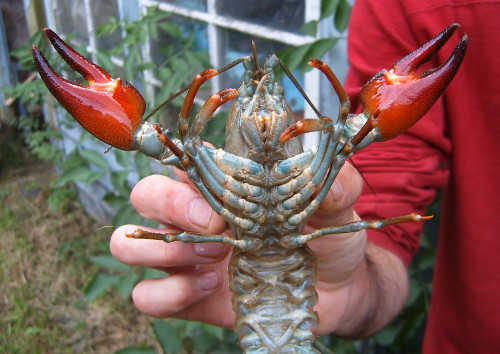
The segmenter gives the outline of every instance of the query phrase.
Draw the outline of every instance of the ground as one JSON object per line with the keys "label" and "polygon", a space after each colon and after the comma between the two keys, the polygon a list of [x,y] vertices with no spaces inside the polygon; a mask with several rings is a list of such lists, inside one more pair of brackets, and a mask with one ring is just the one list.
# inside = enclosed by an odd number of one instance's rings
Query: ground
{"label": "ground", "polygon": [[[0,343],[0,352],[24,353],[111,353],[129,346],[142,346],[159,349],[152,332],[150,318],[139,313],[134,307],[130,299],[125,299],[110,291],[96,300],[88,301],[83,296],[85,287],[96,273],[102,270],[88,261],[89,256],[107,253],[112,228],[101,228],[88,218],[80,205],[74,200],[69,199],[60,209],[51,209],[48,205],[50,183],[54,176],[54,166],[50,163],[38,161],[21,149],[12,153],[0,155],[0,224]],[[6,152],[4,144],[1,149]]]}

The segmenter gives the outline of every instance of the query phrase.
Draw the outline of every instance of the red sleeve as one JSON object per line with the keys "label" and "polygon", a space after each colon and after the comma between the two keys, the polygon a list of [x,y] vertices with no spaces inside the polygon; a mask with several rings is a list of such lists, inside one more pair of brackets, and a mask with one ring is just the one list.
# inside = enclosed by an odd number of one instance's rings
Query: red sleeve
{"label": "red sleeve", "polygon": [[[390,141],[374,144],[356,154],[352,159],[374,192],[366,187],[356,206],[357,211],[363,219],[383,219],[415,212],[425,215],[426,207],[435,199],[436,189],[445,185],[448,177],[446,158],[450,151],[450,142],[445,133],[442,103],[440,99],[427,115],[406,133]],[[354,110],[359,111],[363,110],[358,105],[357,96],[363,85],[376,73],[385,68],[389,68],[397,61],[419,47],[439,32],[434,33],[424,41],[416,36],[407,19],[403,1],[373,0],[357,0],[354,5],[349,31],[348,51],[351,67],[345,86]],[[368,230],[368,236],[371,241],[398,254],[407,265],[418,249],[423,222],[396,225],[377,230]],[[438,62],[432,62],[430,66],[437,66]]]}

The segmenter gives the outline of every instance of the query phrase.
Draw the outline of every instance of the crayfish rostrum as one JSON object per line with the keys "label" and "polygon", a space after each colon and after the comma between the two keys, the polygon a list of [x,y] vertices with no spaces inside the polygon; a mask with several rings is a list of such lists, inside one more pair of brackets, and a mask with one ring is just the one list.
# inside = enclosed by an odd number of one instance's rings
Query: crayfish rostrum
{"label": "crayfish rostrum", "polygon": [[[233,295],[233,308],[237,316],[235,328],[240,338],[240,346],[248,353],[305,353],[316,352],[312,346],[315,336],[310,329],[319,323],[313,308],[318,301],[315,289],[315,257],[306,244],[310,240],[326,235],[350,232],[404,222],[419,221],[428,217],[413,214],[377,221],[354,221],[346,225],[327,227],[308,234],[302,234],[305,222],[316,210],[325,197],[340,169],[352,154],[373,142],[391,139],[404,132],[426,113],[443,92],[458,70],[467,48],[467,36],[463,37],[446,62],[439,67],[417,75],[415,71],[428,60],[448,41],[459,25],[454,23],[429,42],[399,61],[389,70],[380,71],[362,89],[359,97],[366,111],[357,115],[349,113],[349,100],[340,83],[326,63],[313,59],[309,64],[322,72],[328,79],[341,102],[339,115],[336,121],[320,114],[314,119],[304,119],[296,122],[284,96],[283,88],[275,79],[276,67],[287,68],[274,54],[260,67],[255,52],[241,60],[246,70],[239,89],[226,89],[209,98],[194,119],[189,121],[194,100],[201,85],[220,72],[214,69],[206,70],[196,76],[190,85],[179,116],[178,128],[180,139],[176,139],[171,131],[142,119],[146,104],[140,93],[127,81],[112,78],[108,73],[76,52],[52,31],[45,28],[45,34],[64,60],[88,81],[88,87],[63,79],[54,71],[38,48],[33,45],[33,55],[42,79],[55,97],[84,128],[109,145],[125,150],[138,150],[162,163],[183,169],[213,209],[229,224],[234,236],[206,235],[188,232],[160,234],[139,229],[127,236],[172,242],[222,242],[234,247],[229,267],[230,285]],[[199,134],[218,107],[232,99],[236,99],[228,116],[226,149],[214,149],[203,144]],[[320,132],[319,145],[304,152],[297,136],[312,131]]]}

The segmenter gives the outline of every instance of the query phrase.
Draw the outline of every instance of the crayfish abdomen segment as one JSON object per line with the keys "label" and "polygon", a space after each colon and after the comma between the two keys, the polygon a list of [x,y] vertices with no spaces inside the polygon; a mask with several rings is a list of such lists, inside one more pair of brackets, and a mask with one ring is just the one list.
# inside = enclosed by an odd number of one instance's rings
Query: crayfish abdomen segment
{"label": "crayfish abdomen segment", "polygon": [[317,352],[311,347],[315,337],[310,329],[318,324],[318,316],[312,309],[318,300],[317,294],[314,288],[316,281],[316,260],[314,255],[307,246],[289,250],[281,248],[276,248],[274,254],[266,250],[265,254],[235,251],[233,255],[229,266],[230,284],[233,295],[233,308],[237,315],[235,328],[240,338],[240,346],[248,353],[292,353],[303,352],[312,353]]}

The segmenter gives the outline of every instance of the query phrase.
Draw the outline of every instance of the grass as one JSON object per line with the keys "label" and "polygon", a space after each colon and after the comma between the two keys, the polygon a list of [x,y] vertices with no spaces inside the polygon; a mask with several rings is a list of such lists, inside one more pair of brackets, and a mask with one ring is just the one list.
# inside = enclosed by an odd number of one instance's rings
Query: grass
{"label": "grass", "polygon": [[2,156],[0,175],[0,290],[0,352],[31,353],[110,353],[129,346],[143,346],[159,349],[152,332],[151,319],[137,311],[131,302],[110,291],[95,301],[89,302],[84,299],[82,289],[100,269],[88,262],[88,257],[107,251],[111,228],[101,228],[88,218],[80,205],[75,200],[68,200],[59,210],[51,210],[47,203],[50,193],[50,182],[54,176],[54,167],[49,163],[37,161],[22,150],[17,150],[14,157],[10,153],[8,164]]}

